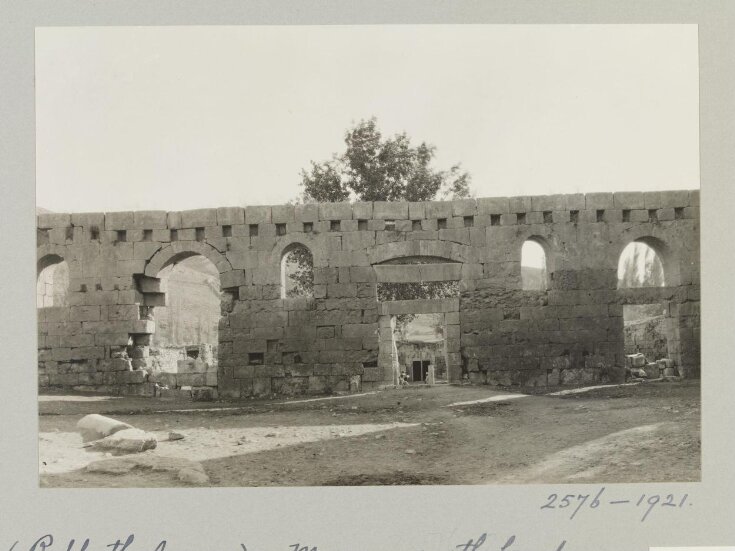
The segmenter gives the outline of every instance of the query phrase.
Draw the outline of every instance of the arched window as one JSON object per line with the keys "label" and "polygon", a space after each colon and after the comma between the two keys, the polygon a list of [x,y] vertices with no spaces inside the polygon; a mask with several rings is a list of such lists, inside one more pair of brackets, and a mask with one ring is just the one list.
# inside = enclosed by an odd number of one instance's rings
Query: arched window
{"label": "arched window", "polygon": [[301,244],[293,244],[284,251],[281,261],[281,298],[312,297],[314,284],[313,261],[313,257],[311,251],[305,246]]}
{"label": "arched window", "polygon": [[69,268],[67,262],[57,255],[46,259],[42,264],[43,266],[39,273],[37,281],[37,308],[67,306],[67,296],[69,285]]}
{"label": "arched window", "polygon": [[522,290],[546,290],[548,287],[548,277],[546,255],[546,251],[539,241],[532,238],[525,241],[522,247],[521,254],[521,268]]}
{"label": "arched window", "polygon": [[652,245],[642,240],[638,240],[628,244],[621,254],[618,264],[618,288],[657,287],[665,285],[665,279],[663,259]]}

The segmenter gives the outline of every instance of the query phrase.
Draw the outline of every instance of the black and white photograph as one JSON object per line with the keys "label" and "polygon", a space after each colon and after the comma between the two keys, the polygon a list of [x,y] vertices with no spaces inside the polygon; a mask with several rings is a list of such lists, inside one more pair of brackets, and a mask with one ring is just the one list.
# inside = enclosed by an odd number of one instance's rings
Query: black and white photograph
{"label": "black and white photograph", "polygon": [[700,482],[701,476],[701,374],[700,335],[700,87],[697,25],[449,25],[137,26],[37,27],[35,37],[38,469],[41,488],[494,485]]}

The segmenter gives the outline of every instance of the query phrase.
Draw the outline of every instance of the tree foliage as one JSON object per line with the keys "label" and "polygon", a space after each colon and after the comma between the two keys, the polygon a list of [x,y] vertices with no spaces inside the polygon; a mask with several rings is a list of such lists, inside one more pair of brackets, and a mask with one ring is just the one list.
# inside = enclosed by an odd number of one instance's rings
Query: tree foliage
{"label": "tree foliage", "polygon": [[634,242],[624,252],[622,275],[619,279],[618,284],[619,288],[656,287],[664,285],[664,277],[663,266],[660,259],[653,248],[643,243]]}
{"label": "tree foliage", "polygon": [[470,177],[458,164],[445,171],[433,169],[431,163],[435,156],[435,147],[424,142],[414,147],[405,132],[389,137],[384,137],[378,128],[376,118],[361,121],[345,133],[346,150],[340,155],[335,154],[331,160],[318,163],[312,161],[310,170],[302,172],[303,202],[336,202],[349,200],[370,201],[423,201],[428,200],[470,197]]}
{"label": "tree foliage", "polygon": [[[436,281],[432,282],[390,283],[383,283],[379,284],[377,289],[378,299],[381,302],[386,302],[400,300],[413,300],[450,298],[459,296],[459,283],[456,281]],[[398,326],[402,328],[416,318],[416,314],[400,314],[396,316]]]}
{"label": "tree foliage", "polygon": [[296,246],[289,250],[285,255],[283,260],[286,279],[286,287],[285,294],[287,298],[302,297],[309,297],[313,296],[314,281],[313,264],[313,258],[312,254],[306,246]]}

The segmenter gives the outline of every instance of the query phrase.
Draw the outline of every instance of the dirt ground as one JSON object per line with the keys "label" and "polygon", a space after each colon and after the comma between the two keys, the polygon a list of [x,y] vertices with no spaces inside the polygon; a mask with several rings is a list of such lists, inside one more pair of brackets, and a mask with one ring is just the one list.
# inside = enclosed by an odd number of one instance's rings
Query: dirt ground
{"label": "dirt ground", "polygon": [[[262,486],[577,483],[692,481],[700,480],[700,387],[697,380],[603,387],[573,394],[549,395],[562,389],[546,389],[529,394],[524,391],[509,392],[489,387],[436,385],[408,387],[350,396],[205,403],[155,398],[117,398],[100,396],[42,395],[39,401],[39,456],[40,484],[45,487]],[[159,440],[157,448],[143,453],[116,457],[84,448],[74,425],[87,413],[101,413],[154,433]],[[184,434],[183,440],[168,441],[170,430]]]}

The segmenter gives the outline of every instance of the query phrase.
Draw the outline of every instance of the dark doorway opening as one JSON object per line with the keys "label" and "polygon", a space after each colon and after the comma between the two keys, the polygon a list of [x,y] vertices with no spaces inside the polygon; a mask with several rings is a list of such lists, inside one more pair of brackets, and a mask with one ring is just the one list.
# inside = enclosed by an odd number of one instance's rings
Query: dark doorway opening
{"label": "dark doorway opening", "polygon": [[428,369],[430,364],[430,360],[414,360],[412,363],[412,381],[416,382],[421,381],[426,381],[428,373]]}

